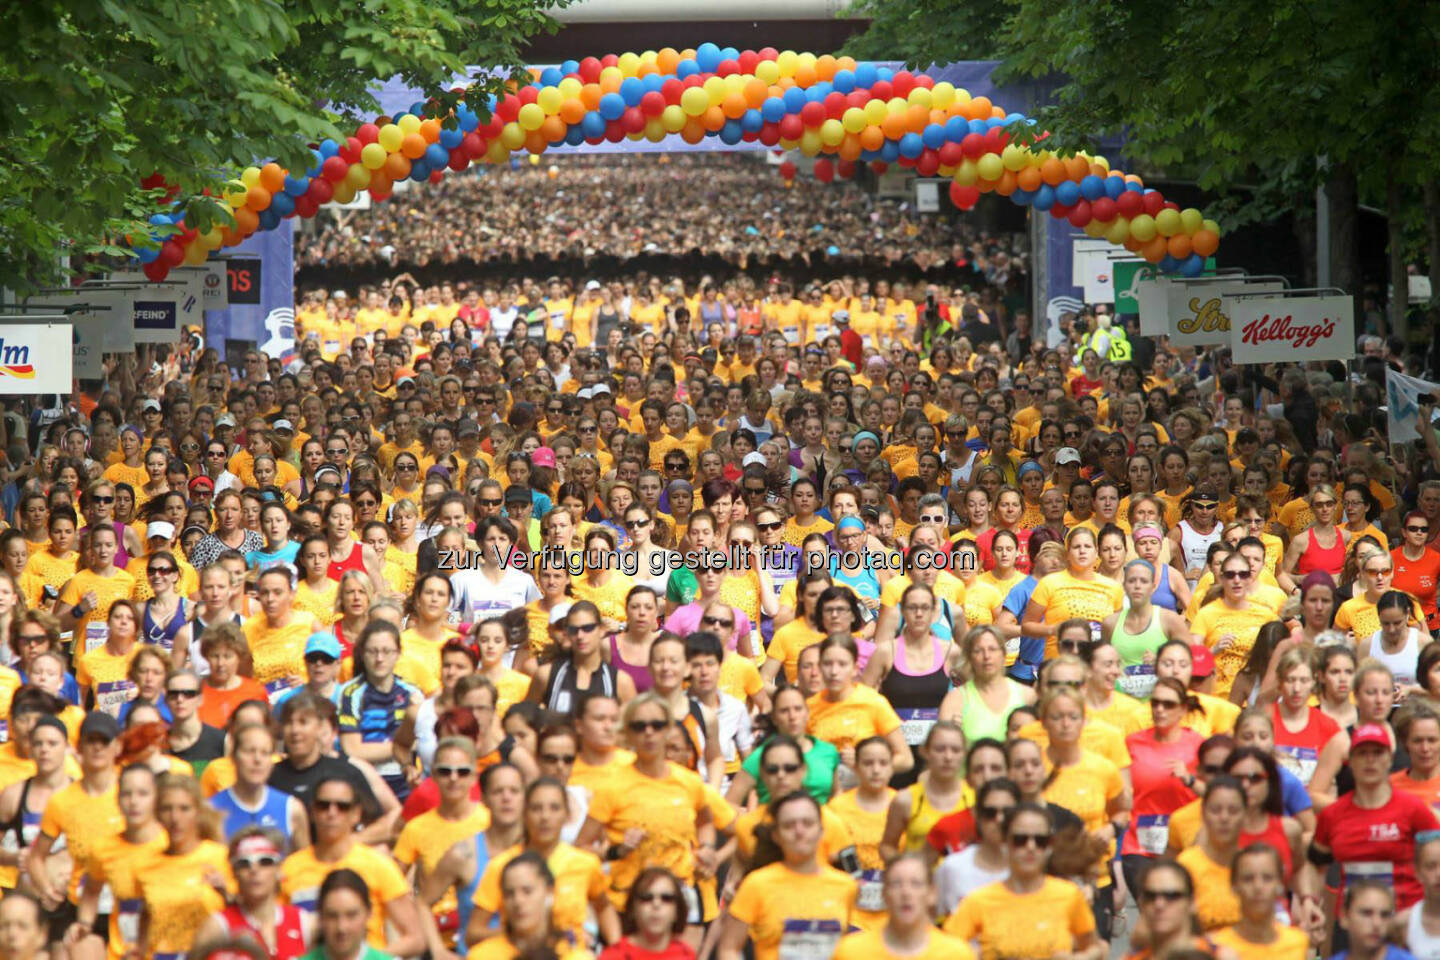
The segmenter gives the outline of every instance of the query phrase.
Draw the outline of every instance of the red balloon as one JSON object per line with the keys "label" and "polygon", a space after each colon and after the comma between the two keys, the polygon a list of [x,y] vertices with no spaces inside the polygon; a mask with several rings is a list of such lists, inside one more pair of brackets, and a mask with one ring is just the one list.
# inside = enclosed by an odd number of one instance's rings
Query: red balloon
{"label": "red balloon", "polygon": [[450,159],[447,165],[451,170],[458,172],[465,170],[470,164],[470,158],[462,144],[450,152]]}
{"label": "red balloon", "polygon": [[831,91],[823,100],[826,119],[840,119],[849,105],[847,98],[844,94]]}
{"label": "red balloon", "polygon": [[846,95],[846,100],[848,107],[860,109],[864,109],[871,98],[867,90],[856,89]]}
{"label": "red balloon", "polygon": [[521,103],[518,97],[513,94],[507,93],[498,101],[494,111],[503,122],[510,122],[516,120]]}
{"label": "red balloon", "polygon": [[962,185],[957,182],[952,181],[949,191],[951,201],[959,208],[963,210],[969,210],[973,208],[980,198],[980,192],[978,187]]}
{"label": "red balloon", "polygon": [[1127,218],[1133,218],[1144,211],[1144,202],[1142,196],[1138,192],[1126,190],[1115,201],[1115,205],[1119,214]]}
{"label": "red balloon", "polygon": [[1158,192],[1150,192],[1142,195],[1142,200],[1144,211],[1153,217],[1164,207],[1164,200],[1163,195]]}
{"label": "red balloon", "polygon": [[741,72],[748,75],[753,73],[756,66],[761,59],[759,54],[751,50],[746,50],[741,52],[737,62]]}
{"label": "red balloon", "polygon": [[895,96],[894,87],[890,81],[881,80],[876,82],[869,88],[872,98],[888,101]]}
{"label": "red balloon", "polygon": [[608,123],[605,135],[605,139],[609,142],[614,143],[619,143],[625,139],[625,130],[621,121],[616,120]]}
{"label": "red balloon", "polygon": [[858,165],[854,160],[842,159],[838,162],[837,168],[837,172],[840,177],[846,179],[850,179],[854,177],[858,170]]}
{"label": "red balloon", "polygon": [[875,160],[870,163],[870,167],[872,171],[878,174],[884,173],[888,168],[889,164],[885,161],[881,160]]}
{"label": "red balloon", "polygon": [[600,61],[602,68],[618,65],[618,55],[612,53],[603,56]]}
{"label": "red balloon", "polygon": [[721,77],[725,77],[740,73],[740,66],[736,59],[724,59],[718,64],[716,70],[716,74]]}
{"label": "red balloon", "polygon": [[1162,204],[1162,209],[1171,209],[1178,212],[1180,209],[1178,203],[1171,201],[1167,201]]}
{"label": "red balloon", "polygon": [[597,81],[602,68],[601,62],[596,58],[592,56],[587,56],[579,62],[579,76],[584,82],[589,83]]}
{"label": "red balloon", "polygon": [[768,146],[774,146],[780,142],[780,133],[779,124],[775,123],[765,123],[760,130],[758,138],[760,142]]}
{"label": "red balloon", "polygon": [[828,158],[818,158],[814,164],[814,173],[816,178],[822,182],[829,183],[833,181],[835,174],[835,169],[833,164]]}
{"label": "red balloon", "polygon": [[538,98],[538,88],[533,85],[528,85],[520,89],[518,97],[521,106],[536,102]]}
{"label": "red balloon", "polygon": [[797,170],[796,165],[792,162],[787,160],[781,163],[779,167],[780,174],[784,180],[789,181],[794,180]]}
{"label": "red balloon", "polygon": [[314,217],[318,211],[319,205],[307,194],[300,197],[295,200],[294,214],[306,219]]}
{"label": "red balloon", "polygon": [[915,79],[911,73],[902,70],[895,73],[891,81],[894,91],[894,96],[903,98],[908,97],[908,93],[916,86]]}
{"label": "red balloon", "polygon": [[174,239],[168,239],[162,245],[159,260],[164,262],[167,267],[179,266],[183,261],[185,256],[185,248]]}
{"label": "red balloon", "polygon": [[1068,220],[1074,227],[1083,228],[1090,222],[1093,216],[1093,210],[1090,202],[1082,198],[1069,213]]}
{"label": "red balloon", "polygon": [[360,142],[362,146],[378,141],[379,128],[373,123],[367,122],[359,126],[356,131],[356,137]]}
{"label": "red balloon", "polygon": [[927,74],[920,74],[914,78],[916,86],[928,89],[933,89],[935,83],[934,79]]}
{"label": "red balloon", "polygon": [[685,88],[702,86],[706,76],[699,74],[692,74],[684,79],[682,82]]}
{"label": "red balloon", "polygon": [[812,101],[806,103],[800,112],[799,117],[804,125],[811,128],[818,127],[826,118],[826,112],[823,103]]}
{"label": "red balloon", "polygon": [[170,267],[161,259],[157,259],[143,266],[143,271],[147,278],[153,282],[161,282],[165,280],[168,275]]}
{"label": "red balloon", "polygon": [[345,145],[340,147],[338,155],[346,162],[347,166],[360,162],[360,153],[363,145],[357,137],[352,136],[347,138]]}
{"label": "red balloon", "polygon": [[638,108],[647,117],[659,116],[667,106],[665,96],[659,91],[648,91],[642,97]]}
{"label": "red balloon", "polygon": [[938,152],[927,148],[918,159],[917,157],[916,168],[917,172],[923,176],[932,176],[938,171],[940,164]]}
{"label": "red balloon", "polygon": [[974,160],[982,156],[986,151],[985,135],[973,132],[965,135],[959,145],[964,156]]}
{"label": "red balloon", "polygon": [[504,123],[497,113],[492,112],[490,119],[487,123],[478,127],[476,131],[483,138],[487,140],[493,140],[498,138],[503,128]]}
{"label": "red balloon", "polygon": [[148,189],[157,189],[165,186],[165,180],[163,175],[158,173],[153,173],[149,176],[141,179],[140,183],[143,188]]}
{"label": "red balloon", "polygon": [[1070,214],[1073,208],[1056,202],[1049,210],[1050,215],[1056,220],[1067,218]]}
{"label": "red balloon", "polygon": [[314,182],[326,181],[331,183],[338,182],[346,177],[350,165],[338,155],[327,158],[321,166],[321,177]]}
{"label": "red balloon", "polygon": [[767,46],[758,51],[758,58],[764,60],[774,60],[778,58],[779,52],[776,48]]}
{"label": "red balloon", "polygon": [[369,190],[372,200],[377,203],[382,202],[389,198],[392,188],[387,188],[381,192],[374,189]]}
{"label": "red balloon", "polygon": [[993,128],[984,135],[985,148],[986,152],[998,154],[1002,152],[1008,139],[999,128]]}
{"label": "red balloon", "polygon": [[937,151],[942,166],[958,166],[964,159],[963,149],[959,143],[953,142],[947,142]]}
{"label": "red balloon", "polygon": [[799,140],[804,132],[804,123],[798,114],[788,114],[777,123],[780,138],[786,140]]}
{"label": "red balloon", "polygon": [[645,129],[646,118],[640,107],[627,107],[619,120],[626,133],[640,133]]}
{"label": "red balloon", "polygon": [[312,180],[306,194],[317,206],[330,202],[334,195],[334,186],[330,181],[322,177]]}
{"label": "red balloon", "polygon": [[437,184],[443,180],[443,171],[439,170],[435,170],[430,173],[429,178],[430,183]]}
{"label": "red balloon", "polygon": [[1103,223],[1109,223],[1114,220],[1118,212],[1116,202],[1106,195],[1090,203],[1093,218]]}
{"label": "red balloon", "polygon": [[678,105],[682,94],[686,87],[683,81],[674,77],[670,77],[663,82],[659,92],[662,94],[667,105],[673,104]]}

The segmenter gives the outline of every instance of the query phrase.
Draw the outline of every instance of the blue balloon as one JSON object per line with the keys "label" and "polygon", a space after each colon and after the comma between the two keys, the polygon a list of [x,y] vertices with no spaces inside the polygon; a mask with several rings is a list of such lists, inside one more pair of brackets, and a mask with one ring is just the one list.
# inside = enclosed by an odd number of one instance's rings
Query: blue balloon
{"label": "blue balloon", "polygon": [[540,76],[540,83],[545,86],[557,86],[564,78],[564,74],[558,67],[547,67],[542,72]]}
{"label": "blue balloon", "polygon": [[309,184],[308,178],[297,178],[293,176],[286,175],[284,185],[284,192],[293,197],[301,196],[308,190]]}
{"label": "blue balloon", "polygon": [[713,73],[722,59],[721,50],[716,44],[709,42],[701,44],[696,50],[695,60],[702,72]]}
{"label": "blue balloon", "polygon": [[924,152],[924,143],[920,135],[913,133],[904,133],[899,142],[899,151],[901,156],[909,158],[917,158]]}
{"label": "blue balloon", "polygon": [[1036,191],[1029,191],[1017,188],[1011,195],[1011,200],[1018,205],[1027,206],[1032,203],[1036,195]]}
{"label": "blue balloon", "polygon": [[856,83],[856,78],[855,73],[849,70],[843,69],[837,71],[832,82],[835,90],[842,93],[850,93],[855,89]]}
{"label": "blue balloon", "polygon": [[603,137],[606,130],[606,123],[604,119],[598,112],[590,111],[585,114],[579,125],[585,138],[592,139]]}
{"label": "blue balloon", "polygon": [[467,107],[463,107],[457,114],[457,117],[462,134],[472,132],[478,128],[479,122],[478,115]]}
{"label": "blue balloon", "polygon": [[1186,277],[1196,277],[1200,276],[1204,268],[1204,258],[1198,254],[1192,253],[1180,264],[1180,273]]}
{"label": "blue balloon", "polygon": [[439,143],[447,152],[459,146],[463,140],[464,135],[460,129],[442,129],[439,136]]}
{"label": "blue balloon", "polygon": [[737,48],[731,47],[725,47],[720,52],[720,60],[739,60],[740,52]]}
{"label": "blue balloon", "polygon": [[414,115],[424,117],[425,105],[424,101],[414,101],[409,108],[409,112]]}
{"label": "blue balloon", "polygon": [[446,166],[449,161],[449,154],[447,150],[438,143],[432,143],[427,148],[424,155],[425,162],[430,166],[437,169]]}
{"label": "blue balloon", "polygon": [[1055,189],[1056,200],[1062,205],[1068,207],[1074,206],[1082,197],[1081,189],[1075,182],[1067,180],[1061,182]]}
{"label": "blue balloon", "polygon": [[321,154],[316,148],[311,150],[313,164],[307,169],[307,176],[312,179],[320,175],[321,167],[325,158]]}
{"label": "blue balloon", "polygon": [[881,158],[881,153],[877,150],[862,150],[862,152],[859,159],[863,162],[871,162]]}
{"label": "blue balloon", "polygon": [[700,67],[696,60],[687,58],[678,62],[676,69],[676,76],[682,80],[702,72]]}
{"label": "blue balloon", "polygon": [[566,59],[560,66],[561,73],[565,75],[570,75],[578,73],[579,67],[578,61],[571,59]]}
{"label": "blue balloon", "polygon": [[956,116],[949,119],[944,126],[945,138],[952,142],[960,142],[969,132],[968,121],[961,117]]}
{"label": "blue balloon", "polygon": [[262,231],[269,231],[275,229],[279,224],[282,218],[280,214],[276,212],[273,202],[271,206],[265,210],[260,212],[258,219],[258,229]]}
{"label": "blue balloon", "polygon": [[323,159],[338,155],[339,149],[339,145],[334,141],[327,138],[321,142],[319,151]]}
{"label": "blue balloon", "polygon": [[743,133],[740,121],[735,119],[727,119],[725,123],[719,132],[719,136],[723,143],[732,145],[741,142]]}
{"label": "blue balloon", "polygon": [[827,94],[821,87],[820,83],[816,83],[804,91],[807,102],[822,102]]}
{"label": "blue balloon", "polygon": [[627,107],[638,106],[642,97],[646,91],[642,81],[634,77],[623,79],[619,89],[619,94]]}
{"label": "blue balloon", "polygon": [[969,132],[983,135],[987,133],[989,128],[984,120],[970,120],[968,123]]}
{"label": "blue balloon", "polygon": [[273,195],[270,206],[266,210],[275,211],[278,216],[282,217],[294,211],[294,198],[290,195],[284,192],[280,192]]}
{"label": "blue balloon", "polygon": [[1047,211],[1054,205],[1056,199],[1054,188],[1047,184],[1042,184],[1035,193],[1032,202],[1033,207],[1038,210]]}
{"label": "blue balloon", "polygon": [[826,250],[827,255],[834,256],[839,255],[840,251],[839,247],[832,244],[827,247]]}
{"label": "blue balloon", "polygon": [[760,109],[760,114],[764,122],[777,123],[786,115],[785,102],[779,97],[767,97]]}
{"label": "blue balloon", "polygon": [[818,81],[810,88],[820,92],[820,97],[822,100],[832,92],[834,92],[834,88],[832,83],[828,81]]}
{"label": "blue balloon", "polygon": [[921,137],[923,143],[926,148],[937,150],[946,143],[946,128],[938,123],[931,123],[926,126],[922,132]]}
{"label": "blue balloon", "polygon": [[1007,121],[1002,118],[991,117],[982,122],[986,123],[987,130],[990,129],[1000,128],[1006,126]]}
{"label": "blue balloon", "polygon": [[740,119],[742,130],[747,133],[757,133],[764,127],[764,120],[759,110],[753,109],[748,109]]}
{"label": "blue balloon", "polygon": [[1105,185],[1103,180],[1097,176],[1092,174],[1084,177],[1079,184],[1080,190],[1085,199],[1093,202],[1105,195]]}
{"label": "blue balloon", "polygon": [[601,117],[607,121],[619,119],[623,114],[626,108],[625,100],[617,93],[606,93],[599,99],[598,110]]}
{"label": "blue balloon", "polygon": [[896,161],[900,158],[900,151],[899,144],[894,141],[886,140],[882,146],[880,153],[880,158],[888,163],[892,163]]}
{"label": "blue balloon", "polygon": [[568,128],[564,142],[569,145],[574,146],[579,146],[585,142],[585,136],[583,124],[578,124]]}
{"label": "blue balloon", "polygon": [[878,71],[874,64],[866,62],[857,64],[854,73],[856,86],[863,89],[869,89],[878,79]]}
{"label": "blue balloon", "polygon": [[1017,112],[1013,112],[1007,115],[1004,119],[1007,126],[1014,123],[1026,121],[1027,118],[1022,114]]}
{"label": "blue balloon", "polygon": [[645,92],[661,92],[666,78],[657,73],[648,74],[641,80]]}
{"label": "blue balloon", "polygon": [[1126,183],[1122,177],[1118,175],[1113,174],[1104,178],[1105,195],[1111,199],[1117,199],[1126,191]]}
{"label": "blue balloon", "polygon": [[138,260],[143,264],[147,264],[157,259],[160,255],[160,251],[158,247],[139,247],[135,250]]}
{"label": "blue balloon", "polygon": [[1132,181],[1124,181],[1126,191],[1141,193],[1149,192],[1139,184]]}
{"label": "blue balloon", "polygon": [[148,222],[152,225],[166,227],[173,225],[174,221],[167,215],[159,213],[150,215]]}
{"label": "blue balloon", "polygon": [[806,103],[808,102],[805,91],[795,87],[791,87],[784,92],[782,100],[787,112],[792,114],[799,113]]}
{"label": "blue balloon", "polygon": [[894,71],[890,68],[881,66],[876,68],[877,72],[877,80],[887,82],[893,80],[894,76]]}
{"label": "blue balloon", "polygon": [[1172,256],[1167,253],[1161,260],[1158,265],[1163,272],[1170,273],[1176,272],[1180,265],[1180,261],[1178,261]]}
{"label": "blue balloon", "polygon": [[412,162],[412,168],[409,177],[412,181],[422,183],[427,182],[431,172],[429,166],[422,159]]}

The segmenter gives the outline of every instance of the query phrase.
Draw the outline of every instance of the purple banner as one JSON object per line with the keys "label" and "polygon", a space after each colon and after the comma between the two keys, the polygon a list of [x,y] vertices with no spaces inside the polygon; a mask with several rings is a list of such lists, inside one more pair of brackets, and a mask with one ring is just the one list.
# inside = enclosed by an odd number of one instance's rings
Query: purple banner
{"label": "purple banner", "polygon": [[210,310],[205,313],[206,342],[225,353],[225,342],[235,341],[257,346],[272,356],[287,358],[294,352],[294,289],[293,222],[283,219],[275,230],[255,233],[240,245],[229,250],[225,259],[228,279],[229,308],[222,310]]}

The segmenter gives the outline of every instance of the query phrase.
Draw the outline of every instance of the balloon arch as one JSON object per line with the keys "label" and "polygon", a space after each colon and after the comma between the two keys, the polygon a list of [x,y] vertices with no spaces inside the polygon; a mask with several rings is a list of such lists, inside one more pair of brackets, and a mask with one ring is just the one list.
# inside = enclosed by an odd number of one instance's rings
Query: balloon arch
{"label": "balloon arch", "polygon": [[[534,81],[491,102],[487,123],[464,100],[446,121],[427,116],[427,104],[418,101],[407,112],[361,124],[342,144],[328,139],[313,148],[313,167],[293,173],[273,162],[245,169],[221,198],[236,224],[200,233],[184,225],[183,213],[155,214],[150,223],[180,229],[137,251],[150,280],[163,280],[172,266],[202,263],[212,251],[238,244],[255,232],[273,229],[286,217],[313,217],[326,203],[350,201],[363,189],[382,202],[401,179],[438,182],[447,171],[463,171],[472,163],[506,163],[516,151],[539,155],[549,147],[644,139],[656,143],[676,135],[691,145],[711,136],[726,144],[753,142],[814,157],[814,176],[823,181],[851,177],[863,162],[882,172],[891,163],[950,180],[949,196],[961,209],[970,209],[986,191],[1001,194],[1130,250],[1169,273],[1196,276],[1219,245],[1220,227],[1195,208],[1182,209],[1133,175],[1112,168],[1105,158],[1081,153],[1068,157],[1011,142],[1006,130],[1029,119],[933,77],[840,57],[767,49],[739,51],[707,43],[694,50],[613,54],[534,71]],[[789,160],[779,166],[787,180],[798,172]],[[143,182],[152,188],[166,185],[159,173]]]}

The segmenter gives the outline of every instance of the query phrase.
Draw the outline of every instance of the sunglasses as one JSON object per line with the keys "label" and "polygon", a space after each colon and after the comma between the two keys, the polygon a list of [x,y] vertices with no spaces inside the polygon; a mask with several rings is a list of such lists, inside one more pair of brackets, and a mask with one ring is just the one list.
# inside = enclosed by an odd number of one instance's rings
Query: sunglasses
{"label": "sunglasses", "polygon": [[503,502],[503,498],[483,498],[478,501],[479,504],[485,506],[500,506]]}
{"label": "sunglasses", "polygon": [[313,802],[313,806],[317,812],[323,812],[329,810],[337,811],[342,813],[352,811],[356,806],[356,802],[352,800],[343,800],[324,799],[316,798]]}
{"label": "sunglasses", "polygon": [[100,496],[98,495],[91,498],[91,502],[103,504],[112,504],[116,501],[114,496]]}
{"label": "sunglasses", "polygon": [[625,522],[625,526],[630,529],[642,529],[650,525],[651,521],[647,518],[638,518],[640,519],[628,520]]}
{"label": "sunglasses", "polygon": [[418,466],[413,464],[397,464],[393,467],[395,472],[415,472],[418,470]]}
{"label": "sunglasses", "polygon": [[627,727],[630,732],[638,734],[643,733],[655,733],[664,730],[668,725],[667,721],[661,720],[636,720],[628,723]]}
{"label": "sunglasses", "polygon": [[182,700],[189,700],[201,696],[200,689],[167,689],[165,695],[167,699]]}
{"label": "sunglasses", "polygon": [[798,763],[779,763],[765,765],[764,772],[770,775],[789,774],[793,774],[802,769],[803,765]]}
{"label": "sunglasses", "polygon": [[1408,525],[1404,528],[1407,532],[1428,533],[1428,526],[1422,525]]}
{"label": "sunglasses", "polygon": [[337,662],[337,659],[326,654],[317,652],[305,655],[304,662],[310,665],[329,665]]}
{"label": "sunglasses", "polygon": [[758,523],[756,527],[763,532],[773,532],[782,529],[784,525],[782,521],[771,521],[773,522]]}
{"label": "sunglasses", "polygon": [[49,642],[49,638],[47,634],[26,634],[20,633],[17,638],[18,643],[23,644],[44,644]]}
{"label": "sunglasses", "polygon": [[667,904],[674,904],[678,902],[678,898],[676,894],[672,893],[650,892],[645,892],[636,895],[637,902],[646,903],[660,902]]}
{"label": "sunglasses", "polygon": [[1036,848],[1042,850],[1047,849],[1050,845],[1052,839],[1051,834],[1014,833],[1009,838],[1010,845],[1017,848],[1021,848],[1032,845]]}
{"label": "sunglasses", "polygon": [[539,758],[542,762],[561,764],[573,764],[576,760],[577,754],[541,754]]}
{"label": "sunglasses", "polygon": [[150,567],[147,572],[149,576],[163,576],[173,574],[177,572],[177,567]]}
{"label": "sunglasses", "polygon": [[983,806],[978,808],[978,813],[982,819],[992,820],[1001,819],[1009,808],[1004,807]]}
{"label": "sunglasses", "polygon": [[1152,698],[1150,702],[1152,710],[1159,708],[1162,709],[1173,709],[1177,708],[1181,705],[1179,701],[1174,701],[1166,699],[1156,700]]}
{"label": "sunglasses", "polygon": [[1222,577],[1227,580],[1249,580],[1252,574],[1247,570],[1231,570],[1222,572]]}
{"label": "sunglasses", "polygon": [[593,623],[576,625],[574,624],[567,624],[565,628],[567,634],[574,636],[581,634],[589,634],[599,629],[600,625],[597,621]]}
{"label": "sunglasses", "polygon": [[712,626],[723,627],[728,629],[733,628],[734,623],[733,619],[723,619],[718,617],[708,616],[702,617],[702,623],[707,626]]}
{"label": "sunglasses", "polygon": [[469,776],[474,773],[475,768],[470,766],[458,766],[438,765],[434,768],[434,772],[437,779],[454,778],[464,778]]}
{"label": "sunglasses", "polygon": [[1162,902],[1169,903],[1176,903],[1189,898],[1183,890],[1152,890],[1146,889],[1141,892],[1141,898],[1143,902],[1148,903]]}
{"label": "sunglasses", "polygon": [[1236,779],[1245,784],[1255,784],[1268,781],[1269,777],[1264,773],[1257,773],[1239,774],[1231,773]]}
{"label": "sunglasses", "polygon": [[242,869],[269,868],[277,866],[280,862],[279,857],[263,855],[256,857],[237,858],[231,861],[232,869],[238,871]]}
{"label": "sunglasses", "polygon": [[1380,575],[1390,575],[1393,571],[1393,567],[1388,567],[1383,569],[1372,569],[1368,568],[1364,571],[1369,575],[1373,576]]}

